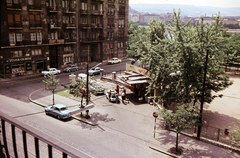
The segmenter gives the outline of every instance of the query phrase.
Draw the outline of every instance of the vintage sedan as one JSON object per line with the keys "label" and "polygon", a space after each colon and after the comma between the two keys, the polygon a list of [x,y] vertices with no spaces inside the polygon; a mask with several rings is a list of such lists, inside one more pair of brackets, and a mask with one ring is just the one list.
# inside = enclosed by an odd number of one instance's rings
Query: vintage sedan
{"label": "vintage sedan", "polygon": [[97,67],[88,71],[89,75],[96,75],[100,74],[100,69],[102,68],[99,67]]}
{"label": "vintage sedan", "polygon": [[75,65],[71,65],[63,70],[65,71],[63,72],[67,72],[78,71],[79,69],[79,67]]}
{"label": "vintage sedan", "polygon": [[108,64],[114,64],[122,62],[122,60],[117,58],[113,58],[109,60],[108,59]]}
{"label": "vintage sedan", "polygon": [[70,112],[65,105],[61,104],[54,104],[56,105],[49,106],[45,108],[45,112],[47,115],[51,115],[58,118],[59,119],[66,119],[71,117]]}
{"label": "vintage sedan", "polygon": [[41,73],[42,75],[46,75],[46,76],[51,74],[52,72],[54,75],[59,74],[61,73],[61,70],[57,70],[56,68],[49,68],[48,71],[42,71]]}
{"label": "vintage sedan", "polygon": [[90,82],[90,86],[89,84],[91,90],[94,95],[104,94],[105,89],[104,89],[102,84],[99,82]]}

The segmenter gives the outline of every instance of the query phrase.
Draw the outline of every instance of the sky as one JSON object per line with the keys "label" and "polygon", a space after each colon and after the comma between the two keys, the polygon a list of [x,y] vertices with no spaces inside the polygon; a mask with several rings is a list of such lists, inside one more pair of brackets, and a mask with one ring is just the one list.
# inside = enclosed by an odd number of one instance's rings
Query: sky
{"label": "sky", "polygon": [[236,7],[240,7],[240,0],[129,0],[129,3],[132,4],[144,4],[142,3],[151,4],[183,4],[187,5],[204,6],[220,7],[225,8]]}

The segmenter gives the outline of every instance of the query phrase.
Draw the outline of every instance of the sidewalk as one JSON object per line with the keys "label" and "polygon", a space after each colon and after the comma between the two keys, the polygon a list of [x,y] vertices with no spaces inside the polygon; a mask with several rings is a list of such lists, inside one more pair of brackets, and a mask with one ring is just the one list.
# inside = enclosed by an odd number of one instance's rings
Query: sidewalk
{"label": "sidewalk", "polygon": [[[176,145],[176,133],[174,132],[163,129],[160,127],[160,123],[158,123],[158,127],[156,129],[155,139],[153,138],[149,140],[150,144],[149,143],[149,148],[166,154],[172,157],[218,157],[239,158],[240,155],[228,149],[225,149],[221,147],[200,141],[185,135],[180,134],[179,139],[179,148],[183,149],[183,155],[179,156],[174,155],[168,152],[168,150]],[[101,124],[101,117],[94,115],[96,112],[104,114],[107,111],[101,111],[103,110],[99,105],[99,108],[96,104],[100,102],[108,102],[105,96],[100,96],[100,97],[92,95],[92,100],[96,106],[90,110],[90,114],[91,118],[90,119],[86,119],[80,116],[79,114],[72,117],[78,120],[94,126],[98,125],[99,121]],[[133,93],[127,88],[127,96],[130,101],[125,107],[122,103],[115,105],[117,106],[121,106],[121,109],[131,110],[137,112],[135,113],[151,115],[149,110],[146,107],[152,106],[146,103],[139,103]],[[52,105],[52,93],[48,91],[42,89],[34,92],[29,96],[29,100],[39,105],[44,106],[42,107]],[[55,94],[55,104],[59,103],[67,105],[70,110],[76,109],[79,105],[80,102],[60,96]],[[115,87],[115,83],[104,81],[100,81],[106,88],[111,89]],[[125,115],[116,116],[112,111],[108,111],[109,115],[118,117],[121,121],[121,117],[129,117]],[[146,130],[153,130],[151,129],[146,124]],[[58,89],[64,88],[59,86]],[[110,123],[107,125],[111,125]]]}

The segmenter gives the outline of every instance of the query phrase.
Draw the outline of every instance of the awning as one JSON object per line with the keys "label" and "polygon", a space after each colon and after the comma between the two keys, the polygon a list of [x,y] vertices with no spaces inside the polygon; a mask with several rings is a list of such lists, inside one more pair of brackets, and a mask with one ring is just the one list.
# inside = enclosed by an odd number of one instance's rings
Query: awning
{"label": "awning", "polygon": [[136,80],[134,81],[126,81],[127,83],[131,85],[132,84],[136,84],[149,83],[152,81],[150,80]]}

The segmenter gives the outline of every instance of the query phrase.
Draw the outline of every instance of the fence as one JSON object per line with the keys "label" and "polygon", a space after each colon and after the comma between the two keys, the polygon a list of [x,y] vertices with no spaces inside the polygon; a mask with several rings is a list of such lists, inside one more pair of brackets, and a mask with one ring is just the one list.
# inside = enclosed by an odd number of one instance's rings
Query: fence
{"label": "fence", "polygon": [[9,116],[4,113],[0,112],[1,129],[0,134],[0,157],[8,157],[6,158],[15,157],[15,158],[22,157],[28,158],[29,157],[37,157],[35,158],[44,157],[50,157],[48,158],[57,157],[61,157],[66,158],[70,157],[74,158],[83,157],[90,157],[88,155],[65,144],[60,141],[53,138],[15,119]]}
{"label": "fence", "polygon": [[[201,137],[203,137],[213,140],[218,141],[225,144],[229,145],[233,145],[231,143],[231,141],[232,136],[228,129],[223,129],[215,127],[208,125],[203,124],[201,130]],[[197,127],[193,127],[192,129],[185,130],[184,132],[189,134],[193,134],[197,132]],[[237,147],[236,145],[235,147]]]}

